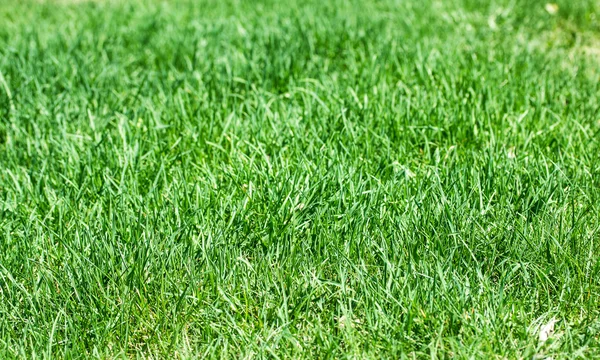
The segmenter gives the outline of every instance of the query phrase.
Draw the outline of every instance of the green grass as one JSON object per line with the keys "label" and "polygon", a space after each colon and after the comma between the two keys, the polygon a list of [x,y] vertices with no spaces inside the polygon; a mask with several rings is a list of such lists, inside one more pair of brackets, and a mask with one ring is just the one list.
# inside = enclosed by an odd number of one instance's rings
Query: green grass
{"label": "green grass", "polygon": [[[130,0],[126,1],[4,0],[0,2],[0,358],[524,358],[600,358],[600,4],[593,0],[562,0],[554,16],[544,9],[546,2],[534,0],[427,0],[191,1]],[[557,318],[555,335],[545,343],[538,342],[538,327]]]}

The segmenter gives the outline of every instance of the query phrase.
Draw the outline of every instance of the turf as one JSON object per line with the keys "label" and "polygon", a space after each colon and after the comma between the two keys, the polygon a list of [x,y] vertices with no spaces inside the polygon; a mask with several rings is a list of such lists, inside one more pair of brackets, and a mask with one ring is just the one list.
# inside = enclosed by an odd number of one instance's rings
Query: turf
{"label": "turf", "polygon": [[[2,0],[0,6],[0,358],[418,358],[600,358],[600,35],[599,2],[591,0],[563,0],[554,5],[536,0],[301,1]],[[557,319],[554,334],[545,343],[538,339],[539,326]]]}

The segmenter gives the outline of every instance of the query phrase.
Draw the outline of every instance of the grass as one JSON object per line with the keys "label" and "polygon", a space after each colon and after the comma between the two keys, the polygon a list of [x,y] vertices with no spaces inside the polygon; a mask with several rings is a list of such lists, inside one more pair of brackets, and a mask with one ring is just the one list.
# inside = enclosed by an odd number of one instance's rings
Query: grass
{"label": "grass", "polygon": [[[557,14],[550,14],[539,0],[300,1],[132,0],[125,1],[3,0],[0,7],[0,358],[433,358],[600,358],[600,111],[599,4],[592,0],[559,0]],[[555,334],[546,342],[538,341],[538,328],[555,318]]]}

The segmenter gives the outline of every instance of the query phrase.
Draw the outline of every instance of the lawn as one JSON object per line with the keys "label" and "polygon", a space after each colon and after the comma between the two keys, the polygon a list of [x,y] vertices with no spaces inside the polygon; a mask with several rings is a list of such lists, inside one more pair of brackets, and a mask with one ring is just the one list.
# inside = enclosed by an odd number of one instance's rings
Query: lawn
{"label": "lawn", "polygon": [[[172,0],[0,0],[0,358],[391,358],[518,358],[525,359],[600,358],[600,2],[593,0],[540,1],[536,0]],[[539,330],[554,322],[553,333]]]}

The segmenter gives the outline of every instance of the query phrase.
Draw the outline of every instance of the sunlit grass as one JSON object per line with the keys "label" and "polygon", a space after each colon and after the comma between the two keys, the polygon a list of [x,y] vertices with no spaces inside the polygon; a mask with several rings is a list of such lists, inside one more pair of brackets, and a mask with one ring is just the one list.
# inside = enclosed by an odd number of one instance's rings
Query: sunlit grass
{"label": "sunlit grass", "polygon": [[[369,358],[591,358],[600,356],[600,254],[599,59],[593,51],[600,38],[596,1],[561,1],[552,12],[544,1],[229,1],[34,1],[4,0],[0,6],[0,358],[60,357]],[[539,328],[555,319],[555,332],[543,343],[539,341]]]}

